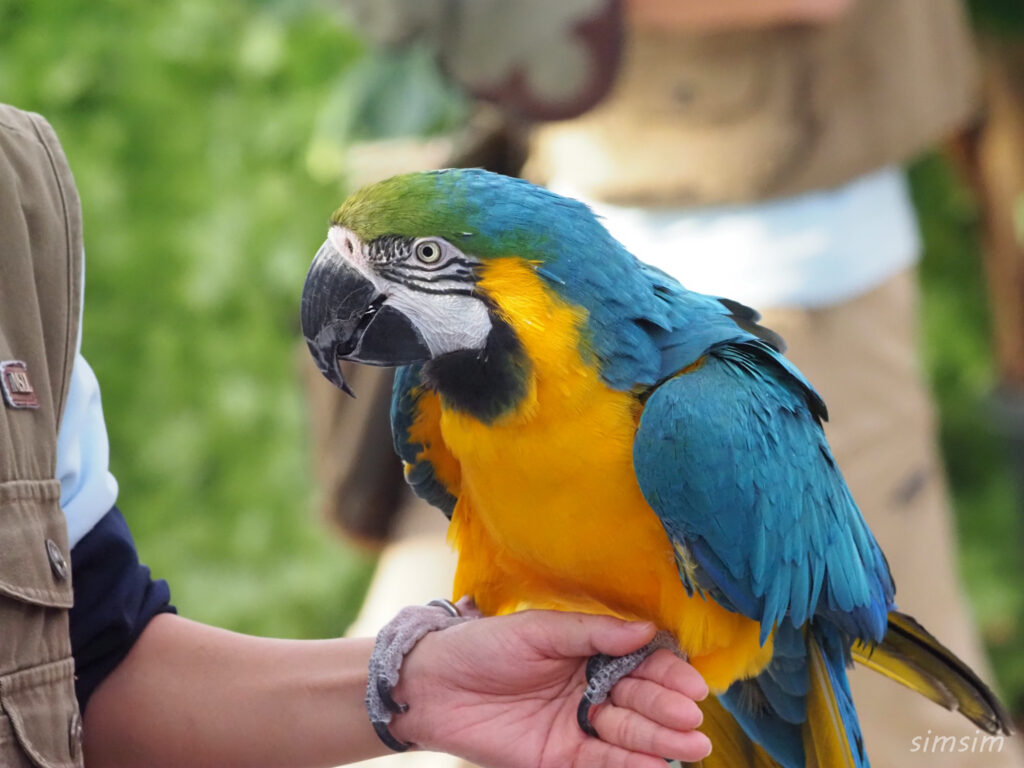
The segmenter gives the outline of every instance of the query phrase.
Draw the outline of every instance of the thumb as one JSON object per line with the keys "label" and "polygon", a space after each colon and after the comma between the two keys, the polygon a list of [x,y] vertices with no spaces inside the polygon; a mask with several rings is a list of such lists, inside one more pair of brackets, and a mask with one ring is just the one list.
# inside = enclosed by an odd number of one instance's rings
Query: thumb
{"label": "thumb", "polygon": [[539,652],[554,657],[588,657],[598,653],[620,656],[641,648],[653,638],[657,629],[651,622],[628,622],[614,617],[552,611],[530,611],[518,615],[524,618],[523,626]]}

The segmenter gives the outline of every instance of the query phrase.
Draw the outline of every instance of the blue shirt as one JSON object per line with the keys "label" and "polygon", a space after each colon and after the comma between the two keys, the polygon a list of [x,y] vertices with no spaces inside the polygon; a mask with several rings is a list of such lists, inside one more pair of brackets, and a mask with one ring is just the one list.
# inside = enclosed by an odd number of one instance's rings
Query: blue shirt
{"label": "blue shirt", "polygon": [[79,350],[76,354],[57,445],[57,476],[61,484],[61,504],[66,518],[70,544],[73,548],[114,505],[117,499],[118,487],[116,480],[109,470],[109,443],[103,414],[98,380]]}

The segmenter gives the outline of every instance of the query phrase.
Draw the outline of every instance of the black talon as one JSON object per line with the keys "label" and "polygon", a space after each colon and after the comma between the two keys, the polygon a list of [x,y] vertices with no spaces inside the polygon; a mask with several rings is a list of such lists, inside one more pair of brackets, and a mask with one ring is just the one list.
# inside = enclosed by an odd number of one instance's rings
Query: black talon
{"label": "black talon", "polygon": [[587,684],[577,711],[577,722],[582,731],[588,735],[597,737],[597,733],[590,721],[589,715],[591,707],[600,704],[606,700],[615,684],[624,677],[631,673],[650,655],[657,650],[663,648],[671,649],[676,654],[681,654],[678,644],[670,633],[663,631],[658,633],[652,641],[642,648],[623,656],[616,657],[605,654],[595,654],[588,659],[585,669]]}
{"label": "black talon", "polygon": [[382,704],[391,712],[395,714],[404,714],[408,709],[408,704],[396,702],[393,697],[387,679],[380,676],[377,680],[377,691]]}
{"label": "black talon", "polygon": [[589,712],[592,704],[586,692],[581,699],[577,712],[577,721],[580,728],[585,734],[594,738],[599,738],[598,733],[590,721],[589,716]]}
{"label": "black talon", "polygon": [[408,652],[425,634],[452,626],[468,619],[458,616],[458,609],[449,603],[433,606],[406,607],[378,633],[370,658],[365,701],[366,709],[375,732],[387,747],[395,751],[404,751],[410,747],[392,736],[388,728],[394,717],[408,711],[409,705],[397,702],[393,695],[393,688],[397,683],[403,658]]}
{"label": "black talon", "polygon": [[392,750],[396,752],[403,752],[408,750],[412,745],[397,739],[389,732],[388,724],[376,721],[370,721],[376,733],[383,743]]}

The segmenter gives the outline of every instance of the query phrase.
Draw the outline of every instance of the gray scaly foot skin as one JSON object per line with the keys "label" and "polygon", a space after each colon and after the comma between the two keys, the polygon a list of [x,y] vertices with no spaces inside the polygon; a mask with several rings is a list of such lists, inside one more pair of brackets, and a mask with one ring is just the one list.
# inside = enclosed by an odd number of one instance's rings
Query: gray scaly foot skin
{"label": "gray scaly foot skin", "polygon": [[458,610],[449,601],[435,600],[425,606],[410,606],[403,609],[378,633],[369,662],[369,674],[365,703],[372,726],[383,743],[396,752],[406,751],[411,745],[395,738],[388,728],[394,715],[407,711],[409,704],[396,702],[391,692],[398,683],[400,669],[404,658],[421,638],[429,632],[440,630],[468,620],[474,617],[460,616]]}
{"label": "gray scaly foot skin", "polygon": [[635,670],[646,658],[659,649],[667,649],[684,658],[674,637],[668,632],[660,630],[647,645],[627,655],[616,657],[600,654],[592,656],[586,666],[587,685],[577,711],[577,718],[579,726],[584,733],[597,738],[598,734],[590,721],[589,712],[592,707],[605,701],[615,684]]}

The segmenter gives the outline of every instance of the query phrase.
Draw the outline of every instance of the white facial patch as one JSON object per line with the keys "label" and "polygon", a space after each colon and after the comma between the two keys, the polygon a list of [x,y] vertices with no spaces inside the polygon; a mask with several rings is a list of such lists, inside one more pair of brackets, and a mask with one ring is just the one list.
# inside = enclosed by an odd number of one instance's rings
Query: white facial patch
{"label": "white facial patch", "polygon": [[342,258],[354,267],[378,289],[382,292],[384,287],[380,277],[369,265],[368,251],[364,243],[351,231],[339,225],[333,225],[329,228],[327,239]]}
{"label": "white facial patch", "polygon": [[487,307],[480,299],[467,295],[431,294],[393,284],[388,292],[389,296],[386,302],[399,310],[411,320],[423,338],[434,357],[459,350],[483,350],[492,326]]}

